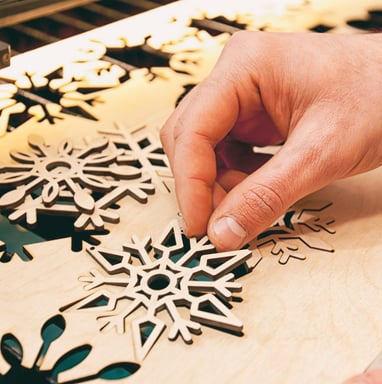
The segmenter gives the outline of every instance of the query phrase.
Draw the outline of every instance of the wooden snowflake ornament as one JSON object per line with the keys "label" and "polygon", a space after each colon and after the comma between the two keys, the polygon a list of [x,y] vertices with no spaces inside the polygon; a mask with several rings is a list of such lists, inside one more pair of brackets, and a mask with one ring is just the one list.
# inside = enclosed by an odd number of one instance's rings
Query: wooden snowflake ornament
{"label": "wooden snowflake ornament", "polygon": [[0,209],[13,211],[9,216],[9,221],[16,222],[25,218],[27,224],[33,227],[37,222],[39,213],[46,213],[58,215],[70,215],[75,217],[74,227],[78,230],[103,228],[105,222],[118,222],[119,218],[117,213],[109,209],[112,204],[127,195],[142,203],[147,202],[148,194],[154,193],[155,188],[150,182],[150,178],[142,174],[142,170],[129,164],[134,163],[134,159],[120,160],[121,151],[108,151],[108,139],[101,139],[94,141],[84,148],[78,149],[74,147],[72,140],[68,139],[63,140],[58,146],[48,146],[42,137],[37,135],[31,135],[28,139],[30,151],[10,151],[11,158],[17,163],[0,167],[0,187],[6,188],[13,187],[10,191],[5,192],[0,199]]}
{"label": "wooden snowflake ornament", "polygon": [[[107,312],[104,316],[97,317],[101,320],[100,330],[110,330],[115,327],[120,334],[126,332],[126,323],[132,314],[141,308],[145,309],[146,314],[134,317],[131,323],[137,356],[139,360],[143,359],[156,342],[166,326],[165,322],[157,316],[159,312],[166,311],[172,322],[168,335],[169,340],[174,340],[180,335],[187,344],[192,342],[191,333],[200,333],[203,324],[235,332],[241,332],[243,325],[230,311],[228,304],[232,299],[232,293],[241,291],[241,285],[234,281],[234,270],[245,263],[251,256],[251,251],[243,249],[231,252],[217,252],[206,236],[200,239],[193,238],[187,239],[181,232],[178,221],[172,221],[157,243],[151,244],[151,237],[142,240],[133,236],[130,242],[124,244],[121,250],[113,250],[100,247],[90,247],[87,252],[102,268],[102,272],[96,269],[79,278],[85,283],[84,288],[91,293],[64,310]],[[184,319],[178,307],[187,307],[190,319]]]}
{"label": "wooden snowflake ornament", "polygon": [[127,129],[125,125],[121,123],[115,122],[112,126],[105,129],[99,129],[98,133],[107,138],[110,142],[120,154],[119,158],[129,160],[133,160],[138,168],[143,168],[149,176],[152,183],[158,191],[169,194],[170,190],[167,184],[173,180],[168,159],[156,135],[148,130],[144,125],[133,129]]}

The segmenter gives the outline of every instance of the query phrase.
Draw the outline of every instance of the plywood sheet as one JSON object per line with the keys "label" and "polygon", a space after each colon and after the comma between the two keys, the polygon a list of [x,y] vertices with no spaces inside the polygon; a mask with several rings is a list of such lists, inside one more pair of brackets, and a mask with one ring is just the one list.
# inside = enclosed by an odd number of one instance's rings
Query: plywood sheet
{"label": "plywood sheet", "polygon": [[[18,233],[36,234],[33,244],[19,235],[21,246],[15,255],[9,231],[0,232],[0,338],[0,383],[10,383],[22,370],[30,380],[52,377],[60,383],[103,383],[117,377],[123,383],[181,382],[196,383],[337,383],[366,368],[382,347],[382,301],[380,228],[382,224],[381,169],[337,182],[301,200],[245,249],[219,254],[206,238],[188,240],[183,234],[171,172],[159,141],[159,129],[185,91],[207,76],[229,36],[226,32],[214,35],[191,26],[191,19],[222,17],[245,24],[247,29],[306,30],[320,23],[333,26],[332,32],[357,33],[345,22],[350,18],[368,18],[367,11],[381,4],[377,1],[357,2],[282,2],[209,2],[183,1],[17,57],[10,68],[0,71],[4,84],[0,85],[0,204],[3,218],[18,228]],[[107,55],[117,48],[124,52],[137,46],[156,55],[165,54],[167,64],[129,68],[109,60]]]}

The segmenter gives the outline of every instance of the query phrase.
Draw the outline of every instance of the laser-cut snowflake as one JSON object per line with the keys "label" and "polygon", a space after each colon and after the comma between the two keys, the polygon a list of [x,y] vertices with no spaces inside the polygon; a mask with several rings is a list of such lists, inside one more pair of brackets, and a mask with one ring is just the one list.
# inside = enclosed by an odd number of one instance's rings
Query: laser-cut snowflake
{"label": "laser-cut snowflake", "polygon": [[39,69],[27,70],[19,75],[14,81],[17,88],[22,92],[30,92],[44,97],[35,97],[33,101],[33,108],[27,111],[33,115],[37,110],[39,121],[47,120],[53,125],[56,119],[61,118],[61,114],[56,113],[58,108],[60,112],[78,115],[91,120],[99,120],[96,111],[96,106],[104,101],[101,96],[103,90],[117,87],[128,77],[125,70],[120,66],[102,59],[106,52],[106,47],[100,43],[84,40],[77,47],[75,45],[64,62],[60,62],[55,66],[43,67]]}
{"label": "laser-cut snowflake", "polygon": [[169,191],[165,181],[172,179],[172,174],[170,169],[169,162],[158,139],[152,133],[148,133],[144,126],[128,130],[123,124],[117,123],[111,129],[100,129],[98,132],[108,138],[118,151],[123,151],[123,156],[129,159],[136,159],[136,165],[140,168],[144,168],[157,190],[165,193]]}
{"label": "laser-cut snowflake", "polygon": [[12,116],[21,114],[25,111],[26,107],[23,103],[19,102],[16,97],[17,89],[16,85],[10,84],[0,84],[0,136],[4,135],[10,128],[10,121]]}
{"label": "laser-cut snowflake", "polygon": [[279,257],[279,264],[286,264],[291,258],[301,260],[306,260],[306,255],[301,250],[301,246],[316,250],[328,252],[334,252],[334,249],[324,241],[316,236],[312,236],[309,232],[313,232],[317,233],[323,231],[329,234],[334,234],[336,231],[329,227],[334,223],[334,219],[326,216],[321,216],[322,212],[332,205],[332,203],[312,202],[304,203],[309,208],[297,207],[293,207],[285,213],[285,215],[278,220],[269,228],[259,235],[254,243],[259,249],[268,244],[273,244],[271,254]]}
{"label": "laser-cut snowflake", "polygon": [[[89,248],[88,253],[100,264],[107,276],[95,269],[86,276],[81,276],[80,281],[86,282],[85,289],[94,292],[62,310],[88,310],[108,313],[98,318],[103,322],[100,330],[109,330],[115,327],[119,333],[125,332],[127,318],[133,316],[131,323],[137,357],[143,359],[158,339],[167,325],[156,315],[165,310],[173,322],[167,337],[173,341],[180,335],[186,343],[192,343],[191,333],[200,333],[202,324],[240,333],[243,325],[230,311],[229,302],[233,300],[232,293],[241,291],[241,285],[234,281],[234,272],[240,265],[247,271],[246,260],[251,257],[251,251],[244,249],[231,252],[217,252],[206,236],[200,239],[193,238],[187,239],[181,232],[178,222],[174,220],[164,232],[159,241],[152,245],[150,236],[142,240],[133,236],[131,241],[124,244],[122,251],[93,247]],[[144,315],[132,315],[142,307],[146,310]],[[182,317],[185,309],[189,312],[189,320]]]}
{"label": "laser-cut snowflake", "polygon": [[55,101],[48,102],[50,101],[35,95],[31,91],[22,89],[11,83],[0,84],[0,136],[6,134],[6,132],[11,131],[18,127],[33,117],[38,122],[42,122],[46,120],[49,124],[55,124],[56,121],[62,120],[64,116],[63,112],[70,112],[62,108],[59,104],[55,104]]}
{"label": "laser-cut snowflake", "polygon": [[[149,194],[154,193],[154,188],[148,176],[142,174],[142,170],[130,165],[128,160],[119,158],[120,152],[108,150],[109,143],[107,139],[102,139],[93,142],[84,148],[76,149],[70,139],[64,140],[57,146],[47,146],[41,136],[31,135],[28,139],[30,151],[11,151],[10,156],[18,163],[0,166],[0,187],[6,188],[13,187],[0,197],[0,209],[13,209],[8,218],[13,222],[19,221],[25,218],[28,225],[36,225],[39,212],[57,215],[70,215],[75,217],[74,227],[79,230],[103,228],[105,222],[118,222],[119,218],[117,213],[109,209],[112,204],[127,195],[142,203],[146,202]],[[133,163],[135,159],[129,159]]]}
{"label": "laser-cut snowflake", "polygon": [[0,342],[0,348],[1,354],[8,366],[7,372],[0,372],[0,384],[31,383],[35,384],[64,383],[71,384],[80,383],[92,383],[98,379],[114,380],[114,378],[110,378],[113,374],[119,379],[133,374],[141,367],[137,364],[132,362],[126,362],[116,363],[103,368],[88,377],[79,377],[75,380],[61,381],[60,378],[61,373],[81,364],[88,357],[91,352],[92,348],[90,344],[84,344],[68,351],[61,356],[50,369],[44,369],[44,362],[49,351],[49,348],[54,340],[58,339],[63,333],[66,326],[64,318],[60,314],[47,320],[41,329],[42,343],[38,353],[32,366],[23,366],[23,346],[17,337],[10,333],[3,335]]}

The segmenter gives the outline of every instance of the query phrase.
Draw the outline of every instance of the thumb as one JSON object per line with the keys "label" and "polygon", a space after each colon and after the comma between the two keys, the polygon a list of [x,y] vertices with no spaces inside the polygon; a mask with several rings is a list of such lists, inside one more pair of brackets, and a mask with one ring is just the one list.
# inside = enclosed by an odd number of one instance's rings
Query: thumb
{"label": "thumb", "polygon": [[[338,170],[333,163],[333,147],[324,137],[318,137],[318,141],[313,139],[311,134],[297,134],[296,129],[278,153],[265,164],[233,188],[218,205],[210,218],[208,226],[208,235],[210,239],[218,249],[223,250],[239,249],[268,227],[277,219],[293,204],[304,196],[328,184],[338,176]],[[313,132],[318,131],[309,129],[307,131]]]}

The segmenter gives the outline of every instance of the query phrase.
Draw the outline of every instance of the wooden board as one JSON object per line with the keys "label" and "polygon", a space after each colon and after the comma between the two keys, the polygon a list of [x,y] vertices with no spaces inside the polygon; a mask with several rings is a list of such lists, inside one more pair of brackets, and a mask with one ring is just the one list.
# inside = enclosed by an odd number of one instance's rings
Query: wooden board
{"label": "wooden board", "polygon": [[[60,383],[104,383],[117,376],[121,383],[183,382],[188,383],[337,383],[367,368],[382,347],[382,285],[380,277],[382,244],[380,240],[382,169],[337,182],[297,203],[246,249],[223,253],[216,252],[207,239],[187,239],[182,233],[170,170],[159,141],[159,129],[189,85],[198,84],[209,72],[230,35],[223,33],[215,36],[191,26],[191,19],[222,17],[245,23],[250,30],[266,25],[269,30],[306,30],[320,23],[337,25],[333,32],[356,32],[345,26],[348,18],[367,18],[367,10],[382,4],[374,0],[350,5],[347,1],[282,3],[210,2],[182,1],[16,57],[11,67],[0,71],[0,77],[7,80],[0,90],[0,209],[21,232],[37,234],[35,243],[22,242],[24,253],[14,256],[9,232],[0,233],[0,383],[11,383],[22,369],[30,382],[52,377]],[[165,52],[168,65],[128,68],[107,59],[119,43],[122,52],[141,45],[155,56]],[[11,121],[15,128],[8,132]]]}

